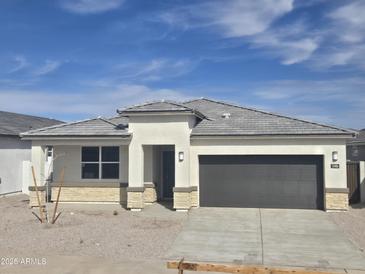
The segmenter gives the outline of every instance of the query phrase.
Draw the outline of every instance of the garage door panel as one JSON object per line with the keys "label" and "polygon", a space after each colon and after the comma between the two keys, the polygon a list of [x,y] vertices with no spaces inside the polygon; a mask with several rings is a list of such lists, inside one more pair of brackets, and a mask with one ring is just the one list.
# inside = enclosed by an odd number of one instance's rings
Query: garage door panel
{"label": "garage door panel", "polygon": [[283,208],[323,208],[323,177],[322,156],[266,156],[256,155],[252,156],[242,155],[210,155],[210,156],[199,156],[200,166],[200,206],[252,207]]}

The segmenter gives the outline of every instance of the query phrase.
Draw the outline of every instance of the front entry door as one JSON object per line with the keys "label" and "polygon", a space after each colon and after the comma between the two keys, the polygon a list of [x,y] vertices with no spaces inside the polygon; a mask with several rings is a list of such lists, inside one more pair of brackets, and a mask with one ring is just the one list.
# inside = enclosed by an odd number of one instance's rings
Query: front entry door
{"label": "front entry door", "polygon": [[163,154],[163,183],[163,198],[168,199],[172,199],[173,197],[173,188],[175,184],[175,155],[174,151],[164,151]]}

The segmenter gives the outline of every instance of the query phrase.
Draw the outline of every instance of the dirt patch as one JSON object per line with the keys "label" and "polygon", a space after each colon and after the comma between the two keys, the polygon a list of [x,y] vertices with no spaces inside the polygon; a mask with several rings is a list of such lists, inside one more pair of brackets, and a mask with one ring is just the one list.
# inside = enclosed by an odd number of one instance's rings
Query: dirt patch
{"label": "dirt patch", "polygon": [[365,203],[361,204],[358,204],[351,207],[349,209],[347,212],[338,212],[330,213],[330,215],[333,220],[343,231],[355,245],[365,252]]}
{"label": "dirt patch", "polygon": [[183,223],[187,216],[170,211],[163,207],[155,209],[149,215],[148,211],[132,213],[120,207],[115,215],[115,208],[108,210],[106,206],[99,210],[88,210],[69,207],[61,210],[62,214],[55,225],[41,224],[30,212],[25,194],[0,198],[0,210],[1,214],[0,225],[0,254],[20,254],[31,256],[57,255],[88,256],[104,257],[116,262],[121,260],[134,259],[162,259],[180,231]]}

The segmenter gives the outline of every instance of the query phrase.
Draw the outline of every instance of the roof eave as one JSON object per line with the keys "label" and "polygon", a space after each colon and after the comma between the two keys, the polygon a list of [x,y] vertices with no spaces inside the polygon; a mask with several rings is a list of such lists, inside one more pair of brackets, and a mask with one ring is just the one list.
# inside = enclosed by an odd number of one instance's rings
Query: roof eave
{"label": "roof eave", "polygon": [[206,119],[206,117],[201,113],[197,111],[187,110],[154,110],[134,111],[123,111],[117,110],[118,114],[119,114],[123,117],[137,116],[156,115],[167,115],[172,113],[176,115],[178,114],[182,115],[191,114],[196,116],[201,119]]}
{"label": "roof eave", "polygon": [[0,136],[6,136],[19,137],[19,134],[11,133],[0,133]]}
{"label": "roof eave", "polygon": [[221,138],[228,139],[241,139],[264,138],[316,138],[320,138],[341,139],[348,139],[352,137],[352,134],[348,133],[347,135],[346,133],[340,134],[196,134],[192,133],[190,137],[192,139],[217,139]]}
{"label": "roof eave", "polygon": [[97,139],[101,140],[106,139],[130,139],[132,135],[133,134],[122,134],[118,135],[27,135],[21,136],[21,140],[57,140],[61,139],[63,140],[68,139],[72,140],[77,139]]}

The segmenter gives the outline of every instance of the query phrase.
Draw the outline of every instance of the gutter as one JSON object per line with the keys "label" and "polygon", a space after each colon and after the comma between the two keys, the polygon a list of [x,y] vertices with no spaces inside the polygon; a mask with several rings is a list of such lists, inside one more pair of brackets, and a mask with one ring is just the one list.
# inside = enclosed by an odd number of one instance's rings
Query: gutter
{"label": "gutter", "polygon": [[42,135],[36,136],[25,136],[21,137],[21,140],[71,140],[130,140],[132,137],[131,133],[130,135],[109,135],[111,136],[106,135],[84,136],[81,135],[77,136],[78,135],[70,136],[46,136],[48,135],[40,136]]}
{"label": "gutter", "polygon": [[192,114],[203,120],[204,119],[209,119],[201,113],[197,111],[191,110],[158,110],[138,111],[127,111],[117,110],[117,113],[124,117],[135,116],[162,115],[168,115],[172,113],[175,115],[181,115]]}
{"label": "gutter", "polygon": [[253,135],[195,135],[195,134],[190,136],[190,139],[202,140],[211,139],[215,140],[220,139],[236,140],[241,139],[248,139],[246,140],[253,139],[308,139],[312,138],[325,139],[347,139],[351,138],[352,134],[348,133],[350,134],[337,134],[339,135],[333,134],[323,135],[303,134],[293,135],[281,134],[273,135],[269,134]]}

